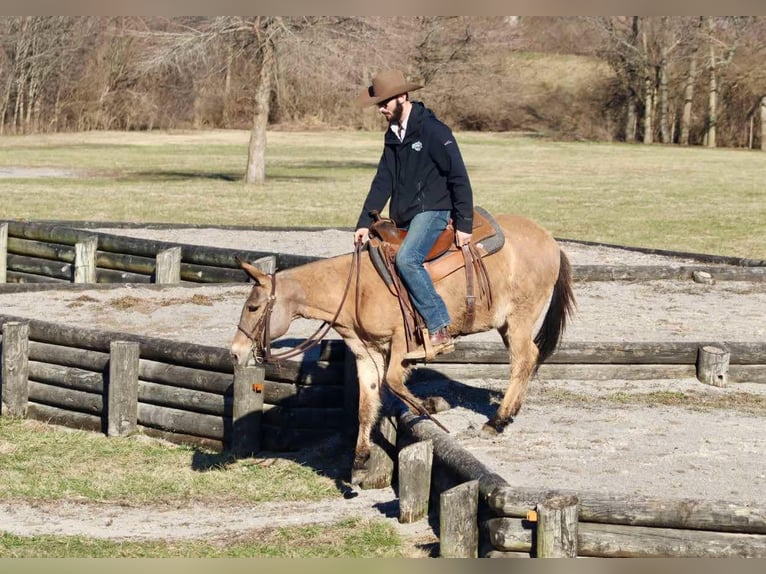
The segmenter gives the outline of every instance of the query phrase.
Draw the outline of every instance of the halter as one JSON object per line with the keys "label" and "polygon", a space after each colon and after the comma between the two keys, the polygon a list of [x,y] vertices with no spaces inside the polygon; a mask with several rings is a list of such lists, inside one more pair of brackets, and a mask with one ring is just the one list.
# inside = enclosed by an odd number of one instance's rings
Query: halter
{"label": "halter", "polygon": [[[245,331],[239,323],[237,327],[253,344],[252,351],[256,363],[271,362],[278,362],[301,354],[319,344],[324,338],[335,323],[346,300],[355,270],[357,277],[357,286],[359,285],[361,248],[362,244],[358,243],[354,252],[343,295],[338,308],[330,322],[325,321],[311,336],[297,346],[278,354],[272,354],[269,327],[271,315],[276,299],[276,273],[266,275],[271,279],[271,290],[265,305],[264,312],[256,323],[251,332]],[[259,345],[263,354],[259,356],[258,351]]]}

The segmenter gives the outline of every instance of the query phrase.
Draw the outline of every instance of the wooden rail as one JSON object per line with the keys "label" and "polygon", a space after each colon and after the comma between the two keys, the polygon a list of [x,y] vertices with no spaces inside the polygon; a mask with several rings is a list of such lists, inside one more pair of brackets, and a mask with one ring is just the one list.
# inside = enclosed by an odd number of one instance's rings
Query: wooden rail
{"label": "wooden rail", "polygon": [[43,283],[95,282],[102,283],[147,283],[177,281],[196,283],[214,283],[247,282],[248,278],[236,262],[236,258],[253,261],[267,257],[274,257],[278,269],[284,269],[314,261],[319,257],[187,245],[127,237],[78,229],[60,225],[9,221],[0,223],[0,282]]}
{"label": "wooden rail", "polygon": [[[253,261],[268,256],[275,256],[277,269],[285,269],[319,259],[318,257],[186,245],[100,233],[59,224],[0,221],[0,282],[23,282],[28,283],[86,281],[104,283],[147,283],[173,280],[198,283],[247,282],[247,275],[236,265],[235,257]],[[639,281],[663,279],[689,279],[700,273],[707,273],[713,281],[766,281],[766,265],[761,261],[667,252],[661,252],[666,255],[677,255],[699,259],[699,264],[622,266],[618,265],[573,265],[574,281]],[[658,252],[654,250],[633,249],[637,251]]]}
{"label": "wooden rail", "polygon": [[[2,385],[3,403],[9,405],[5,412],[96,431],[108,431],[109,401],[108,382],[116,377],[113,345],[116,341],[139,348],[136,365],[135,388],[136,425],[143,431],[176,442],[190,443],[218,450],[232,448],[232,417],[236,414],[235,379],[233,365],[226,349],[188,344],[157,338],[74,327],[24,318],[0,315],[4,367]],[[273,450],[297,450],[309,440],[338,433],[348,422],[343,404],[347,399],[344,378],[345,369],[342,361],[327,361],[334,356],[330,349],[321,349],[315,356],[277,366],[266,365],[261,391],[263,412],[259,426],[264,447]],[[10,335],[6,335],[6,325],[16,327]]]}

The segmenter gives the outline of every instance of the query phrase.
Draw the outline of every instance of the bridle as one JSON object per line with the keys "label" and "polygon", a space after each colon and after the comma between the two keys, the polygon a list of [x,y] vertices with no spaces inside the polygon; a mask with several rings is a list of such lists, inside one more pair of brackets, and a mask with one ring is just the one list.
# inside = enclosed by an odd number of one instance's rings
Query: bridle
{"label": "bridle", "polygon": [[[297,346],[280,353],[272,353],[269,326],[272,312],[276,299],[276,273],[267,274],[271,281],[271,290],[265,305],[264,312],[256,323],[251,332],[247,332],[239,323],[237,329],[245,335],[252,343],[251,352],[256,363],[261,364],[265,362],[275,363],[304,353],[321,342],[335,323],[341,311],[349,293],[352,278],[356,270],[357,286],[359,286],[360,276],[360,264],[362,245],[360,241],[355,246],[349,271],[342,298],[335,314],[329,322],[325,321],[313,334]],[[357,306],[358,304],[358,288],[357,290]],[[259,348],[263,353],[259,355]]]}

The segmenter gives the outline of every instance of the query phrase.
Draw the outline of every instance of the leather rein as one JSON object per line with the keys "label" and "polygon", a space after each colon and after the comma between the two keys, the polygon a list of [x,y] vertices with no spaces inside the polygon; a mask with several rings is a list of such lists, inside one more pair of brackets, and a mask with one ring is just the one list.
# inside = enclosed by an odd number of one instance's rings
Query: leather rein
{"label": "leather rein", "polygon": [[[272,352],[269,327],[273,307],[276,301],[276,273],[267,274],[271,281],[271,289],[263,315],[259,319],[252,331],[248,333],[238,324],[238,330],[244,334],[253,344],[252,350],[255,361],[259,364],[266,362],[276,363],[301,354],[316,346],[322,341],[334,324],[340,314],[349,292],[352,278],[356,269],[357,283],[358,287],[360,274],[360,264],[362,244],[358,243],[355,247],[349,272],[340,304],[333,317],[329,322],[325,321],[311,336],[295,347],[276,354]],[[259,354],[259,345],[263,355]]]}

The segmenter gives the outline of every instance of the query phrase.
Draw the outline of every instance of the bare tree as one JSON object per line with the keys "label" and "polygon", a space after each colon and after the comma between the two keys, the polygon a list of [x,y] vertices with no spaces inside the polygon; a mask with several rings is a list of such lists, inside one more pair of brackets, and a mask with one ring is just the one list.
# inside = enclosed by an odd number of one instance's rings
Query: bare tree
{"label": "bare tree", "polygon": [[700,34],[699,32],[704,21],[703,17],[695,18],[696,22],[690,30],[688,64],[684,85],[683,96],[683,107],[681,119],[679,142],[682,145],[689,145],[695,84],[697,80],[698,70],[698,56],[700,40]]}

